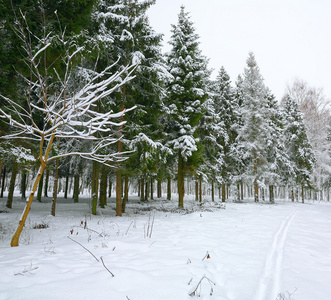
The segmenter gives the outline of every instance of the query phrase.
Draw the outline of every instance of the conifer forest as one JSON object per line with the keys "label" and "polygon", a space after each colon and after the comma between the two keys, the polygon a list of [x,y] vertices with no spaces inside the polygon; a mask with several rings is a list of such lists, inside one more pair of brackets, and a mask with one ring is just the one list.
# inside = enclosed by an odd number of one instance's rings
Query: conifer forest
{"label": "conifer forest", "polygon": [[199,38],[189,13],[183,6],[178,9],[178,22],[172,25],[170,44],[171,51],[162,54],[163,36],[152,29],[146,13],[156,0],[96,0],[56,1],[44,0],[14,1],[1,1],[0,46],[0,146],[1,196],[7,208],[12,209],[14,192],[18,191],[27,204],[11,243],[16,247],[32,202],[48,196],[52,199],[51,215],[55,216],[57,195],[61,193],[70,201],[79,202],[82,194],[89,193],[91,214],[96,215],[114,198],[117,217],[124,214],[131,194],[137,195],[142,202],[162,198],[175,202],[176,207],[185,209],[185,197],[192,194],[199,206],[207,198],[215,202],[242,201],[252,198],[254,202],[274,202],[278,198],[303,203],[307,200],[329,201],[331,180],[330,137],[330,113],[322,91],[299,79],[287,87],[283,99],[277,99],[265,84],[254,53],[247,53],[246,64],[237,78],[230,78],[224,67],[220,66],[216,78],[212,79],[208,61],[199,48]]}
{"label": "conifer forest", "polygon": [[[173,12],[176,22],[162,9],[162,21],[169,19],[169,38],[153,29],[150,20],[161,13],[149,14],[158,4],[175,5],[175,1],[165,0],[0,0],[0,299],[13,300],[103,299],[118,300],[187,300],[191,299],[254,300],[329,300],[331,292],[331,207],[330,198],[331,176],[331,120],[329,100],[322,89],[298,78],[286,86],[280,99],[269,88],[259,66],[261,52],[241,50],[244,54],[241,72],[234,79],[228,69],[237,59],[237,52],[233,61],[211,68],[212,59],[203,54],[203,41],[188,5],[211,9],[209,26],[215,17],[225,17],[234,40],[239,38],[230,28],[238,20],[226,13],[231,1],[210,1],[190,0]],[[302,12],[301,7],[308,5],[315,13],[323,2],[269,0],[236,0],[233,8],[253,19],[248,9],[262,6],[278,23],[283,21],[273,11],[277,6],[297,23]],[[246,32],[257,29],[239,20]],[[297,15],[291,13],[290,5],[300,8]],[[279,43],[269,32],[268,42]],[[285,52],[296,52],[284,42]],[[218,37],[211,29],[209,39]],[[260,26],[268,19],[268,14],[261,19]],[[222,15],[215,7],[225,7]],[[268,52],[265,57],[278,61]],[[230,45],[222,36],[222,44]]]}

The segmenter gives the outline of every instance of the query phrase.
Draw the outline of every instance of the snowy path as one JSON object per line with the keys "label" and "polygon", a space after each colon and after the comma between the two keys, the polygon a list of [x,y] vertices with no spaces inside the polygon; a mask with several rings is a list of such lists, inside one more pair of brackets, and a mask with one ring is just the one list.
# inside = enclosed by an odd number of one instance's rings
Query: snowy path
{"label": "snowy path", "polygon": [[281,290],[281,284],[282,267],[284,247],[289,227],[297,213],[298,212],[293,212],[282,222],[278,230],[274,236],[270,252],[268,254],[266,260],[265,265],[260,282],[256,299],[259,300],[272,299],[276,299],[278,295]]}

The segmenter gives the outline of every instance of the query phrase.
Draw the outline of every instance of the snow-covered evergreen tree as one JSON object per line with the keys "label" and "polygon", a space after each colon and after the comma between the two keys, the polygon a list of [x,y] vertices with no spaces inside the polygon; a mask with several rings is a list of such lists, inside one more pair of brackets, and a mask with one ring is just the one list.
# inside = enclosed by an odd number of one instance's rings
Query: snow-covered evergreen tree
{"label": "snow-covered evergreen tree", "polygon": [[304,201],[304,189],[307,187],[311,188],[311,176],[314,167],[315,159],[312,149],[307,136],[307,132],[303,120],[303,113],[299,110],[298,105],[289,95],[286,95],[282,104],[284,115],[284,126],[285,148],[293,167],[294,175],[288,178],[288,184],[293,188],[296,184],[302,187],[302,201]]}
{"label": "snow-covered evergreen tree", "polygon": [[[123,138],[118,146],[118,150],[125,149],[131,149],[135,150],[128,161],[118,170],[123,173],[143,177],[157,174],[155,166],[157,153],[164,150],[163,145],[157,141],[161,136],[159,118],[162,111],[162,104],[161,99],[164,94],[162,87],[162,82],[167,75],[161,52],[161,45],[162,35],[156,33],[150,25],[146,13],[147,9],[154,4],[156,0],[141,0],[137,1],[125,0],[103,0],[98,4],[93,15],[95,20],[95,27],[98,33],[97,37],[102,41],[104,40],[108,46],[101,54],[98,64],[109,64],[119,59],[121,64],[125,65],[131,62],[137,65],[135,72],[135,79],[121,88],[116,96],[108,100],[112,109],[119,112],[126,105],[136,106],[135,111],[123,118],[127,122],[119,134],[123,135]],[[119,200],[116,214],[121,215]],[[117,182],[122,177],[118,173]],[[120,182],[116,185],[120,187]],[[120,200],[120,194],[117,198]]]}
{"label": "snow-covered evergreen tree", "polygon": [[237,99],[236,100],[234,90],[231,86],[230,78],[223,66],[221,68],[214,84],[214,96],[215,110],[218,117],[218,121],[219,127],[217,139],[222,149],[222,157],[223,163],[218,165],[219,174],[219,182],[222,186],[222,202],[224,202],[226,197],[226,184],[231,184],[230,179],[233,172],[233,168],[234,158],[231,149],[237,135],[236,129],[239,118],[238,111],[239,107]]}
{"label": "snow-covered evergreen tree", "polygon": [[198,36],[189,15],[182,6],[179,13],[177,25],[172,25],[172,34],[170,42],[172,48],[167,57],[167,61],[170,74],[174,77],[168,82],[169,94],[167,103],[168,115],[171,120],[167,129],[168,133],[168,143],[177,155],[178,161],[178,185],[179,207],[183,207],[184,189],[184,176],[188,169],[198,162],[199,150],[199,142],[197,128],[204,109],[203,104],[208,96],[206,90],[209,74],[207,67],[207,59],[201,53],[199,47]]}
{"label": "snow-covered evergreen tree", "polygon": [[274,203],[274,186],[284,183],[286,180],[293,172],[292,166],[289,158],[285,150],[284,142],[283,121],[283,115],[275,98],[269,91],[268,93],[267,100],[268,118],[266,123],[268,131],[268,135],[266,137],[266,151],[267,167],[266,171],[262,176],[265,185],[269,186],[269,198],[271,203]]}
{"label": "snow-covered evergreen tree", "polygon": [[[200,139],[199,147],[201,148],[201,152],[195,168],[196,176],[196,180],[201,181],[203,180],[211,182],[212,190],[212,201],[214,201],[214,185],[220,181],[220,170],[224,163],[223,152],[223,148],[220,142],[220,136],[224,136],[226,133],[223,124],[220,120],[220,117],[216,113],[215,103],[213,98],[209,98],[203,103],[205,112],[201,118],[197,129]],[[200,200],[202,200],[200,196]]]}
{"label": "snow-covered evergreen tree", "polygon": [[262,176],[265,171],[266,173],[267,164],[266,141],[268,134],[268,127],[266,123],[268,119],[267,96],[267,90],[265,86],[254,56],[253,53],[250,53],[247,62],[247,67],[244,71],[243,81],[241,86],[242,92],[243,102],[240,108],[241,120],[242,123],[238,130],[238,134],[236,144],[236,156],[241,157],[245,169],[243,176],[245,181],[254,185],[254,198],[257,203],[259,200],[259,187],[262,183]]}

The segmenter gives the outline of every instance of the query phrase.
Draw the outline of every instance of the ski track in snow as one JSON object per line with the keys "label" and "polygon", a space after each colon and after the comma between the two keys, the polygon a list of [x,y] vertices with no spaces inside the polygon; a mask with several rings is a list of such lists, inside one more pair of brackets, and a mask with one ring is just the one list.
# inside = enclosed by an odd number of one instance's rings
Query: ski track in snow
{"label": "ski track in snow", "polygon": [[285,242],[287,235],[288,230],[297,212],[294,212],[287,217],[281,224],[278,230],[273,239],[271,250],[267,256],[263,272],[260,281],[257,295],[256,300],[276,299],[281,291],[281,276],[283,255]]}

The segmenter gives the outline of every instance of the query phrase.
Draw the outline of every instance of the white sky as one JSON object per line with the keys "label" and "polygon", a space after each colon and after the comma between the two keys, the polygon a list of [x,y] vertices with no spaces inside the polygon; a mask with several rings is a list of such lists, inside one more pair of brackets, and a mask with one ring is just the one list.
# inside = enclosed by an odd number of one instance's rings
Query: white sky
{"label": "white sky", "polygon": [[209,67],[215,69],[213,76],[216,76],[220,67],[224,66],[234,84],[238,75],[243,73],[250,50],[254,53],[259,67],[266,84],[279,100],[283,95],[287,84],[291,83],[296,78],[304,79],[311,86],[324,89],[324,94],[331,100],[331,0],[157,0],[155,5],[150,8],[148,12],[151,24],[155,31],[164,34],[164,51],[168,51],[170,47],[168,41],[171,34],[171,24],[177,24],[179,10],[182,3],[190,14],[200,40],[201,53],[210,59]]}

